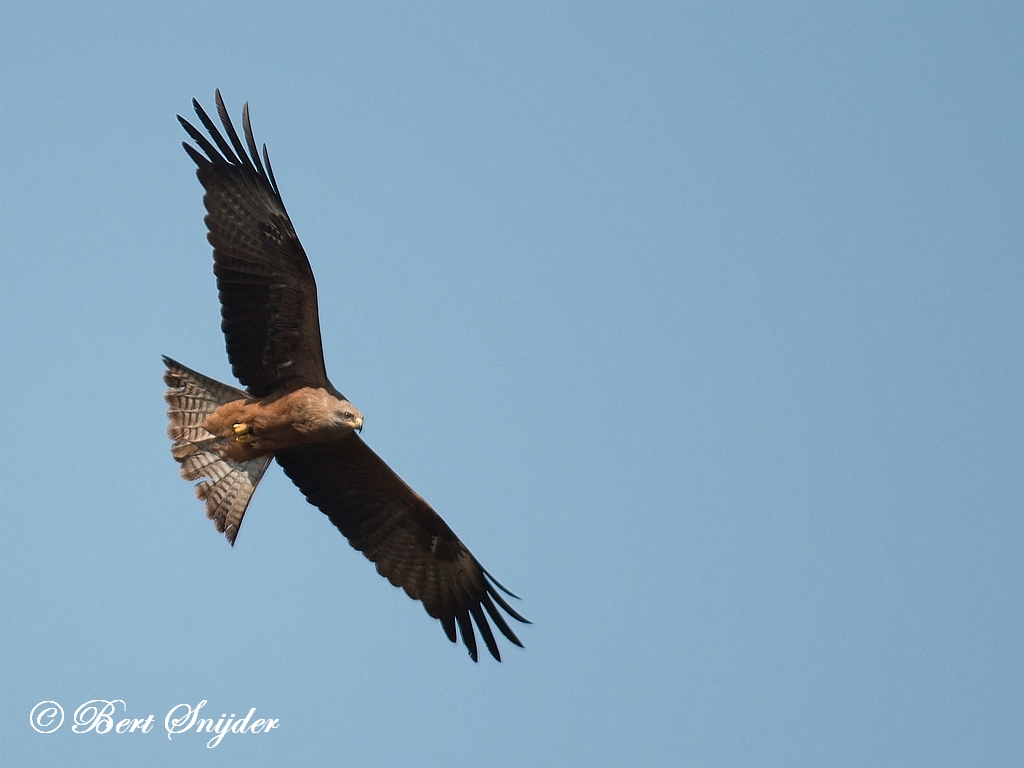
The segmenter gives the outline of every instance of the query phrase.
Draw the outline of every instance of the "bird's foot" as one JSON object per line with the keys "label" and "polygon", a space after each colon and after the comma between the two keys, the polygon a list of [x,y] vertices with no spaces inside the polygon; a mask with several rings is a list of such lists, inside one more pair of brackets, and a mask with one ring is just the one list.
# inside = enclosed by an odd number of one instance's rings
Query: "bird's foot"
{"label": "bird's foot", "polygon": [[251,424],[245,423],[237,423],[232,425],[232,429],[235,435],[235,442],[242,444],[247,444],[255,442],[256,439],[252,432]]}

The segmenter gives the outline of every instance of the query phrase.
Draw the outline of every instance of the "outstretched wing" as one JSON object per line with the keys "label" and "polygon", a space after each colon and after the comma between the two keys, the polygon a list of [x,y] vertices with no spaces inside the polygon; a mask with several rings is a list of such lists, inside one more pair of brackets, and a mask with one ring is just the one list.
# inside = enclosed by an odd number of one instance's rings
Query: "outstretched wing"
{"label": "outstretched wing", "polygon": [[246,104],[241,115],[247,147],[243,145],[229,118],[219,91],[216,92],[217,110],[230,144],[196,100],[194,108],[210,139],[179,115],[179,121],[202,152],[186,142],[182,145],[198,166],[197,175],[204,188],[208,239],[214,249],[214,267],[222,308],[222,328],[233,373],[253,396],[265,396],[290,379],[297,379],[308,385],[330,387],[323,360],[314,275],[283,204],[264,144],[262,163],[251,128]]}
{"label": "outstretched wing", "polygon": [[474,662],[478,659],[474,621],[490,653],[500,661],[500,654],[487,616],[509,641],[523,647],[497,607],[519,622],[530,623],[509,606],[498,590],[508,592],[484,569],[431,506],[400,479],[354,432],[336,441],[279,451],[275,458],[311,504],[321,509],[347,538],[351,545],[375,563],[379,573],[423,604],[428,614],[440,621],[450,641],[456,642],[456,626]]}

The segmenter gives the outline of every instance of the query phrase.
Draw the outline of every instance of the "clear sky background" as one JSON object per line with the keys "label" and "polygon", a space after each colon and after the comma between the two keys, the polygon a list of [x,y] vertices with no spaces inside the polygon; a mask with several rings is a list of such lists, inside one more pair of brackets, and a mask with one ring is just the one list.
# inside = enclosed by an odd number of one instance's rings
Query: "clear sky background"
{"label": "clear sky background", "polygon": [[[1024,222],[1024,17],[1021,4],[906,4],[54,4],[0,4],[2,339],[0,739],[4,765],[157,766],[1020,765],[1024,760]],[[236,119],[248,99],[258,141],[268,143],[282,193],[318,279],[325,353],[332,380],[367,416],[364,438],[444,516],[486,567],[523,598],[525,652],[504,643],[505,661],[473,663],[417,605],[379,576],[273,466],[255,498],[233,550],[215,531],[168,452],[160,354],[230,382],[198,183],[174,114],[188,115],[193,95],[210,108],[218,86]],[[205,712],[280,718],[271,734],[229,736],[214,750],[193,733],[167,740],[162,718],[176,704],[206,701]],[[124,699],[129,717],[156,716],[151,734],[72,734],[70,718],[89,699]],[[28,713],[42,699],[61,702],[69,720],[50,736],[31,730]]]}

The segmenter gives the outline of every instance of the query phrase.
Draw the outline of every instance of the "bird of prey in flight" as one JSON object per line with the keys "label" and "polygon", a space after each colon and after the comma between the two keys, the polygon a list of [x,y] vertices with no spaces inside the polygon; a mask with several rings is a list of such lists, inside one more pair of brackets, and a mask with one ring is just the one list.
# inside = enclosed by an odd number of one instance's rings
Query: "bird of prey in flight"
{"label": "bird of prey in flight", "polygon": [[323,355],[314,275],[283,204],[265,145],[260,160],[246,105],[241,113],[245,144],[239,138],[218,91],[215,99],[224,134],[195,99],[192,106],[209,137],[179,115],[180,122],[196,146],[183,142],[205,192],[207,237],[211,245],[228,357],[234,374],[245,390],[214,381],[164,356],[171,451],[185,480],[198,480],[195,490],[208,516],[233,545],[249,501],[273,458],[310,502],[325,514],[354,547],[375,563],[379,573],[422,604],[429,615],[439,620],[448,638],[455,643],[459,634],[474,662],[478,659],[475,625],[492,657],[501,659],[491,622],[511,643],[523,647],[498,608],[519,622],[530,623],[511,607],[500,592],[513,596],[488,573],[433,508],[380,459],[360,438],[363,416],[328,380]]}

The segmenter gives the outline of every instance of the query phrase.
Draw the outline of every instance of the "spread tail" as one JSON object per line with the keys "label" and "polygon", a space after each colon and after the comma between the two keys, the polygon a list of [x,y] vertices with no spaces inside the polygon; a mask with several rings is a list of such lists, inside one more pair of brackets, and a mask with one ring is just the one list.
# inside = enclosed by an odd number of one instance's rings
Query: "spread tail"
{"label": "spread tail", "polygon": [[189,481],[206,478],[195,485],[196,496],[205,502],[206,515],[233,545],[246,509],[257,486],[270,463],[272,457],[268,455],[241,462],[224,459],[216,449],[225,442],[204,428],[205,419],[223,404],[248,397],[245,392],[204,376],[165,356],[163,360],[167,368],[163,380],[170,388],[163,393],[168,406],[168,433],[173,442],[171,453],[179,463],[181,476]]}

